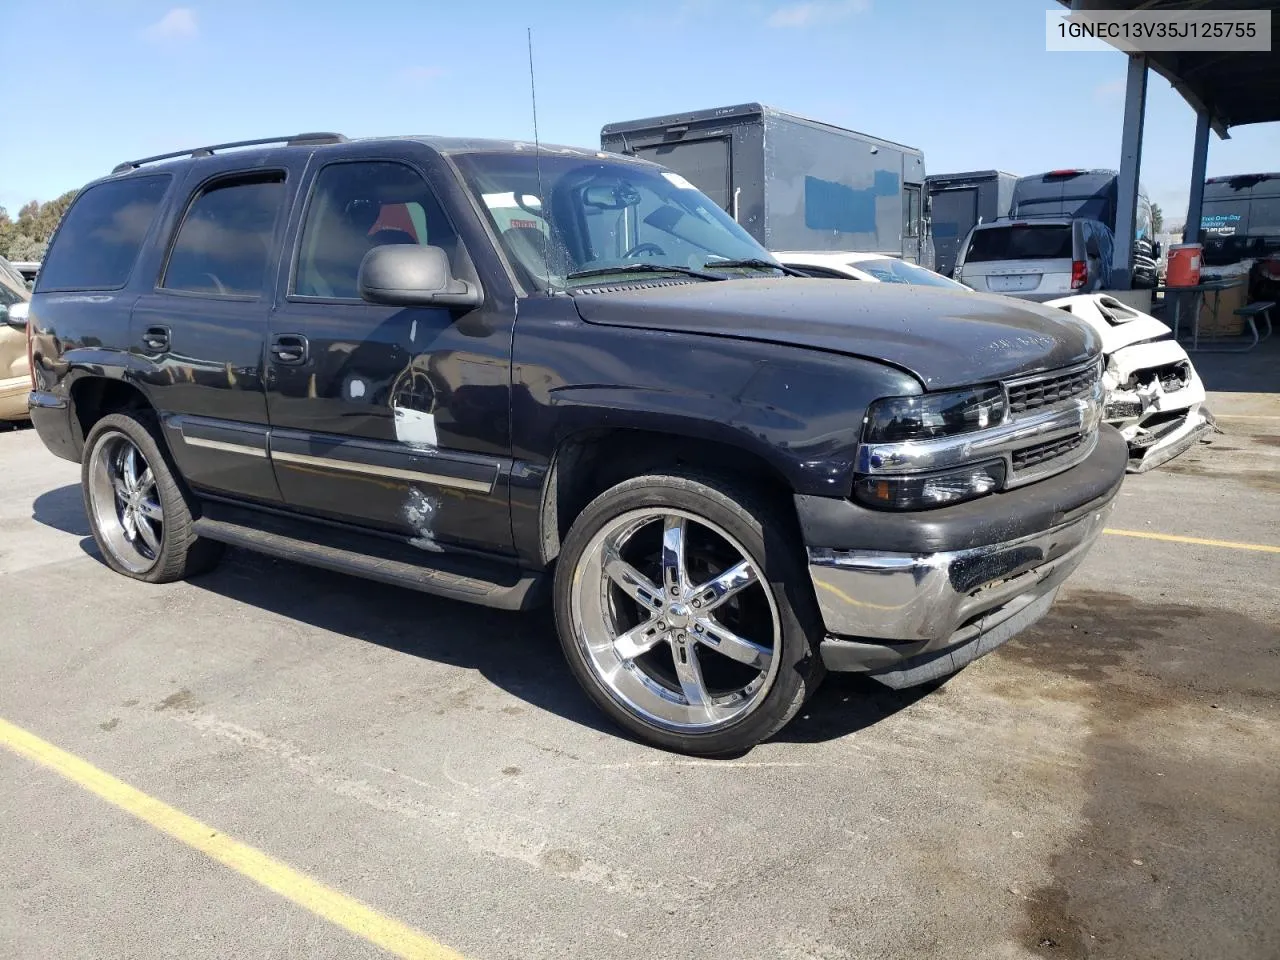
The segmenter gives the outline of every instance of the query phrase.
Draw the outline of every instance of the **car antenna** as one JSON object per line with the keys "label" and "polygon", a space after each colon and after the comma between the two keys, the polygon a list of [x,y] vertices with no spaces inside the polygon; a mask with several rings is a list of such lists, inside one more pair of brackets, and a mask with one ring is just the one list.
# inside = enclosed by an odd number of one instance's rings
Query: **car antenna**
{"label": "car antenna", "polygon": [[531,94],[533,128],[535,152],[535,166],[540,210],[543,214],[541,218],[546,226],[547,234],[544,238],[544,256],[548,269],[548,282],[552,293],[555,293],[554,279],[550,261],[551,257],[550,224],[545,215],[543,185],[541,170],[541,152],[538,125],[532,34],[532,27],[527,27],[527,39]]}

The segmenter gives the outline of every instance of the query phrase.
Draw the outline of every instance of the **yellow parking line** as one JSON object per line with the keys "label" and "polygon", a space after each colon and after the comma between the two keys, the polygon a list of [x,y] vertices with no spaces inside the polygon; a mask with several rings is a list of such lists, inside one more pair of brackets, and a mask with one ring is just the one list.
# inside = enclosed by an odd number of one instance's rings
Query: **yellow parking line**
{"label": "yellow parking line", "polygon": [[1149,532],[1107,528],[1102,532],[1113,535],[1190,544],[1280,554],[1280,546],[1257,544],[1182,536]]}
{"label": "yellow parking line", "polygon": [[164,833],[332,923],[376,945],[395,956],[409,960],[465,960],[461,954],[350,897],[329,888],[260,851],[223,834],[14,725],[0,718],[0,746],[46,767]]}

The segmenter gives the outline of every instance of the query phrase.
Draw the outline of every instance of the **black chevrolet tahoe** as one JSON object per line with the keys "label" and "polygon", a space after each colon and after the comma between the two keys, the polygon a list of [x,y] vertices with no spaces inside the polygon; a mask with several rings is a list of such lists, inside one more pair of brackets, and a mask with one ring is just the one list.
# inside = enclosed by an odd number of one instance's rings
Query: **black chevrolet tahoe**
{"label": "black chevrolet tahoe", "polygon": [[1125,472],[1125,442],[1100,420],[1100,342],[1069,314],[1010,300],[931,288],[795,278],[686,179],[650,162],[588,150],[515,142],[420,137],[350,141],[332,133],[228,144],[125,163],[81,191],[59,228],[38,279],[27,324],[33,375],[30,414],[50,451],[79,463],[91,531],[110,568],[155,584],[208,571],[226,544],[511,611],[551,600],[566,660],[590,697],[618,723],[654,745],[706,756],[741,751],[776,732],[830,670],[864,672],[895,688],[943,678],[1038,620],[1098,536]]}

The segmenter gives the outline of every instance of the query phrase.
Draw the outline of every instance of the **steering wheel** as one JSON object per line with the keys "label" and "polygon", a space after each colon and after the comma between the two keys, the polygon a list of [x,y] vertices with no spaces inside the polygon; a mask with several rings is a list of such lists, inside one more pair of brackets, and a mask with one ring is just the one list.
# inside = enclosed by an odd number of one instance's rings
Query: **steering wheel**
{"label": "steering wheel", "polygon": [[227,295],[229,291],[216,275],[212,273],[207,272],[202,275],[211,280],[215,288],[220,295]]}
{"label": "steering wheel", "polygon": [[634,258],[646,253],[658,256],[666,256],[665,250],[654,242],[642,242],[627,250],[623,255],[623,259],[629,259]]}

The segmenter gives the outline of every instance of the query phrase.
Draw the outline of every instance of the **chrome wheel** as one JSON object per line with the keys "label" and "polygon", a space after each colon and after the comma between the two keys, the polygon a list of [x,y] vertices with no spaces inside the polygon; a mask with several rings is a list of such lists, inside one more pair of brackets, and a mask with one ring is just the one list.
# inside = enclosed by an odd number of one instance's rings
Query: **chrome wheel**
{"label": "chrome wheel", "polygon": [[94,449],[89,471],[88,495],[99,539],[116,561],[133,573],[144,573],[152,568],[158,560],[163,540],[163,511],[153,471],[136,444],[125,433],[113,432],[102,437]]}
{"label": "chrome wheel", "polygon": [[677,509],[652,508],[630,511],[609,521],[588,543],[575,570],[570,590],[570,608],[576,640],[596,678],[621,706],[647,722],[672,731],[705,733],[735,723],[753,711],[766,697],[778,673],[782,627],[776,603],[755,559],[724,529],[705,519]]}

